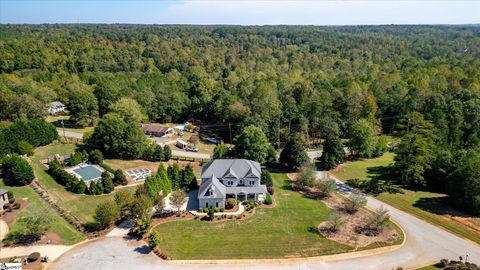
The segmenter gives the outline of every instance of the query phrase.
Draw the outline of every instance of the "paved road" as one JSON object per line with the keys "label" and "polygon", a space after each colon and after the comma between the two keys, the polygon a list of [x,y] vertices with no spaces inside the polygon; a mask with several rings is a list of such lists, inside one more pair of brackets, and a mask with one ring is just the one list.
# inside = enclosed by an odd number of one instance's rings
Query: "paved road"
{"label": "paved road", "polygon": [[[293,262],[276,265],[261,263],[255,265],[242,263],[205,265],[176,265],[164,263],[151,254],[146,253],[148,249],[140,242],[126,241],[122,238],[107,238],[82,245],[71,250],[64,254],[50,269],[158,269],[223,269],[227,267],[231,270],[244,269],[291,269],[366,270],[389,270],[400,266],[406,269],[414,269],[437,261],[443,258],[456,259],[467,252],[469,253],[469,261],[480,264],[480,246],[458,237],[437,227],[399,210],[373,198],[368,198],[367,206],[371,208],[377,208],[381,206],[389,210],[391,216],[406,232],[406,241],[404,245],[396,250],[380,254],[363,256],[359,257],[348,254],[338,256],[333,259],[318,258],[313,260],[309,259],[302,262],[297,260]],[[348,194],[352,189],[337,180],[337,185],[340,192]]]}
{"label": "paved road", "polygon": [[191,152],[178,150],[172,149],[172,155],[177,156],[193,158],[202,159],[210,159],[210,155],[208,154],[204,154],[196,152]]}
{"label": "paved road", "polygon": [[[81,139],[83,138],[83,134],[78,132],[69,131],[65,130],[65,136],[69,138]],[[57,133],[58,131],[59,136],[64,136],[64,133],[62,129],[61,128],[57,128]]]}

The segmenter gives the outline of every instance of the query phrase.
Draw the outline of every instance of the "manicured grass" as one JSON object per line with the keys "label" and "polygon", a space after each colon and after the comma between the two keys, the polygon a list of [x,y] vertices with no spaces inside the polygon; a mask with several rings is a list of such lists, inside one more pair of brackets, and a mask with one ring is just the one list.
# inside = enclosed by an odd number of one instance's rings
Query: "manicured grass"
{"label": "manicured grass", "polygon": [[[15,197],[21,199],[26,199],[28,202],[28,206],[17,216],[17,220],[29,211],[38,211],[41,209],[45,209],[49,219],[50,227],[49,231],[53,232],[59,235],[62,239],[65,244],[73,244],[81,241],[86,238],[80,233],[73,228],[64,220],[54,210],[50,208],[30,186],[15,187],[6,186],[0,178],[0,188],[9,190],[13,192]],[[14,223],[9,224],[10,231],[17,231],[22,229],[22,224],[16,221],[12,222]]]}
{"label": "manicured grass", "polygon": [[335,170],[330,172],[340,179],[345,181],[346,180],[358,178],[359,179],[369,179],[374,176],[378,176],[378,170],[384,168],[393,163],[394,154],[390,152],[386,152],[382,157],[371,159],[364,159],[352,162],[346,162],[345,164],[341,165]]}
{"label": "manicured grass", "polygon": [[163,252],[173,259],[229,259],[301,257],[322,255],[346,252],[352,250],[352,248],[327,239],[318,234],[316,228],[326,217],[331,212],[322,202],[307,198],[297,192],[291,191],[288,179],[285,174],[273,174],[277,207],[270,209],[256,209],[256,213],[251,217],[245,220],[228,220],[220,222],[210,223],[197,220],[171,222],[159,225],[155,229],[161,233],[164,239],[160,246]]}
{"label": "manicured grass", "polygon": [[[40,161],[51,155],[56,154],[64,155],[65,154],[70,154],[75,150],[75,145],[71,144],[65,144],[56,143],[36,149],[34,156],[32,158],[32,165],[35,171],[35,174],[41,184],[49,193],[52,197],[60,206],[74,214],[83,222],[93,221],[93,217],[97,205],[106,200],[114,198],[114,193],[101,195],[81,195],[72,193],[65,190],[65,187],[55,182],[55,180],[46,172],[46,168]],[[126,187],[129,189],[134,189],[137,187]]]}
{"label": "manicured grass", "polygon": [[[448,205],[445,194],[425,191],[415,191],[402,189],[403,193],[383,193],[378,196],[379,199],[399,209],[419,217],[429,222],[442,227],[451,232],[476,242],[480,244],[480,235],[479,231],[480,218],[466,215],[454,209]],[[370,179],[373,177],[378,177],[383,180],[390,180],[380,174],[384,168],[393,163],[393,159],[394,155],[391,153],[387,153],[383,156],[378,158],[361,160],[353,162],[348,162],[336,170],[330,172],[341,180],[355,179],[353,178],[364,179]]]}

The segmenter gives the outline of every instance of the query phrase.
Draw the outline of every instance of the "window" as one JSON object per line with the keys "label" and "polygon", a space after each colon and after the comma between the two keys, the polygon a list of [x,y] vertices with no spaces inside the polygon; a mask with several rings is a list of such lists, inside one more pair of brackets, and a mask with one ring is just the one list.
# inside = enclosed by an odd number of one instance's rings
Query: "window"
{"label": "window", "polygon": [[218,202],[216,202],[216,206],[218,209],[219,205]]}
{"label": "window", "polygon": [[250,181],[250,185],[253,186],[255,182],[256,181]]}
{"label": "window", "polygon": [[205,204],[207,209],[209,206],[208,202],[205,202],[207,203]]}

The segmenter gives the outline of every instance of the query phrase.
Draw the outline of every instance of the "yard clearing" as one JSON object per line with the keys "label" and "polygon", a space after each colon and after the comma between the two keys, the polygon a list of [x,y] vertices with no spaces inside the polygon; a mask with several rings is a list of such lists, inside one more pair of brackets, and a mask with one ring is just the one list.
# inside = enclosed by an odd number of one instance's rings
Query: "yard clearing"
{"label": "yard clearing", "polygon": [[[57,154],[63,155],[70,154],[75,150],[75,144],[69,144],[53,143],[53,144],[35,149],[35,153],[32,157],[32,164],[37,178],[40,183],[48,192],[54,201],[61,207],[75,215],[84,223],[92,221],[97,205],[106,200],[113,199],[115,191],[109,194],[97,195],[93,195],[75,194],[66,190],[65,187],[57,183],[46,171],[46,167],[40,162],[43,160],[52,155]],[[131,189],[133,191],[136,187],[126,187],[126,189]]]}
{"label": "yard clearing", "polygon": [[[402,189],[403,193],[397,193],[393,194],[384,192],[377,196],[378,199],[408,213],[412,214],[433,224],[440,226],[449,231],[462,237],[467,238],[477,243],[480,243],[480,217],[474,217],[453,208],[447,203],[447,195],[433,192]],[[346,163],[329,172],[343,181],[356,178],[361,179],[370,179],[376,177],[382,180],[390,180],[382,174],[389,165],[393,163],[394,153],[386,153],[382,157],[371,159],[365,159]]]}
{"label": "yard clearing", "polygon": [[291,182],[285,174],[273,174],[276,202],[276,207],[268,209],[257,208],[254,215],[244,220],[228,220],[212,223],[197,220],[179,221],[170,222],[161,224],[154,228],[162,234],[163,240],[160,245],[161,250],[170,258],[176,260],[219,259],[249,259],[306,257],[342,253],[352,251],[353,248],[328,239],[319,234],[317,228],[320,223],[325,220],[331,211],[325,204],[318,200],[311,199],[291,189]]}

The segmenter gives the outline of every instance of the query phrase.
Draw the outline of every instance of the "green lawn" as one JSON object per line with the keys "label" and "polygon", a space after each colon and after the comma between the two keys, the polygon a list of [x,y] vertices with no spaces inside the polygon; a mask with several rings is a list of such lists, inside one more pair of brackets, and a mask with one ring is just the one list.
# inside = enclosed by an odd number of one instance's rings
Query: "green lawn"
{"label": "green lawn", "polygon": [[[446,194],[423,191],[415,191],[402,189],[403,193],[383,193],[378,196],[379,199],[399,209],[417,216],[427,221],[440,226],[458,235],[469,239],[480,244],[480,233],[471,228],[475,227],[479,229],[480,217],[462,217],[462,222],[443,213],[452,213],[459,212],[450,207],[446,201]],[[349,162],[339,167],[339,169],[330,172],[343,181],[354,178],[363,179],[370,179],[373,177],[378,177],[383,180],[390,180],[380,174],[385,167],[392,163],[394,155],[391,153],[387,153],[383,156],[378,158],[361,160],[353,162]]]}
{"label": "green lawn", "polygon": [[[9,190],[13,192],[16,198],[26,199],[28,201],[28,205],[27,209],[21,210],[22,211],[17,217],[17,219],[26,213],[26,211],[37,211],[43,208],[47,209],[47,213],[50,223],[51,227],[49,230],[59,235],[63,240],[64,244],[73,244],[81,241],[85,239],[83,235],[74,229],[65,221],[41,199],[39,195],[29,186],[19,187],[15,187],[5,186],[4,182],[0,178],[0,188]],[[16,221],[9,225],[10,231],[14,231],[21,230],[22,225]]]}
{"label": "green lawn", "polygon": [[[48,175],[46,171],[46,167],[39,161],[45,159],[50,155],[57,153],[61,155],[73,153],[76,145],[70,144],[65,144],[55,143],[50,145],[36,149],[34,156],[32,158],[32,165],[35,171],[35,174],[43,187],[46,188],[49,193],[59,206],[71,212],[84,222],[93,221],[93,215],[98,204],[108,199],[113,199],[114,193],[109,194],[92,196],[93,195],[82,195],[76,194],[66,191],[63,186],[55,182],[55,180]],[[128,187],[128,189],[133,189],[136,187]]]}
{"label": "green lawn", "polygon": [[273,174],[278,206],[272,209],[257,209],[255,215],[245,220],[230,220],[214,223],[210,223],[197,220],[171,222],[159,225],[155,229],[161,233],[164,239],[160,245],[162,250],[173,259],[231,259],[301,257],[331,254],[351,251],[352,248],[327,239],[319,235],[316,229],[319,223],[323,221],[330,211],[322,202],[304,197],[299,193],[291,191],[286,175],[282,174]]}

